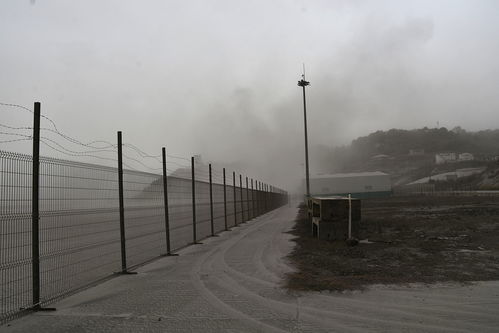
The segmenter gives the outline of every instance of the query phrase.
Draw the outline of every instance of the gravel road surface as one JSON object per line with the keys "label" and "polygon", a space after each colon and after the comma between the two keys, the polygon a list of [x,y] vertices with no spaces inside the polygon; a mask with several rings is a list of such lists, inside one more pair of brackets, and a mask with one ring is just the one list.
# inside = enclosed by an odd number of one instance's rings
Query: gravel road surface
{"label": "gravel road surface", "polygon": [[200,245],[191,246],[180,251],[178,257],[166,257],[138,269],[138,275],[120,276],[67,298],[53,305],[58,310],[54,312],[40,312],[20,318],[0,327],[0,332],[298,332],[497,332],[499,325],[499,282],[485,282],[464,286],[440,284],[431,286],[375,286],[364,292],[330,293],[290,293],[281,287],[286,273],[292,270],[285,258],[293,246],[290,234],[286,233],[293,225],[298,209],[293,207],[283,207],[215,237],[207,239]]}

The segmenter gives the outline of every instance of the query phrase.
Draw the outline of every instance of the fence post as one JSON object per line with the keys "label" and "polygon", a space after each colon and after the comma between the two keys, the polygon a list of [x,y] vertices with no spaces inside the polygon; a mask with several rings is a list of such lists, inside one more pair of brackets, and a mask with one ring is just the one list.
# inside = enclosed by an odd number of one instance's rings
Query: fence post
{"label": "fence post", "polygon": [[270,190],[270,186],[268,183],[266,186],[266,195],[267,207],[267,211],[270,211],[271,209],[271,199]]}
{"label": "fence post", "polygon": [[209,167],[209,186],[210,206],[210,210],[211,230],[211,236],[215,236],[214,227],[213,205],[213,201],[212,184],[212,166],[210,162]]}
{"label": "fence post", "polygon": [[259,199],[260,201],[259,185],[259,181],[257,180],[255,181],[256,189],[256,211],[258,216],[260,216],[260,206]]}
{"label": "fence post", "polygon": [[265,196],[264,187],[264,183],[261,183],[261,196],[262,210],[262,214],[265,214],[266,213],[265,206]]}
{"label": "fence post", "polygon": [[192,227],[193,233],[193,244],[199,244],[197,243],[196,216],[196,210],[195,189],[195,164],[194,157],[191,157],[191,169],[192,189],[192,215],[193,221],[192,219],[193,225],[192,224],[193,228]]}
{"label": "fence post", "polygon": [[169,220],[169,212],[168,197],[167,178],[166,155],[166,148],[162,146],[162,153],[163,175],[163,181],[164,199],[165,221],[165,227],[166,243],[167,251],[166,255],[170,256],[177,255],[171,253],[170,231]]}
{"label": "fence post", "polygon": [[39,250],[39,158],[40,136],[40,103],[35,101],[34,106],[33,142],[32,171],[32,291],[32,300],[34,309],[40,309],[40,273]]}
{"label": "fence post", "polygon": [[117,134],[118,148],[118,174],[119,196],[119,203],[120,225],[120,233],[121,255],[121,259],[122,267],[121,274],[135,274],[135,272],[127,272],[126,255],[126,239],[125,235],[124,200],[123,175],[122,147],[122,132],[118,130]]}
{"label": "fence post", "polygon": [[32,305],[31,309],[35,311],[55,311],[55,308],[41,308],[40,291],[40,253],[39,230],[39,223],[40,219],[39,208],[39,195],[40,173],[40,128],[41,106],[40,102],[34,102],[33,136],[32,169],[32,230],[31,234],[32,238]]}
{"label": "fence post", "polygon": [[273,209],[272,204],[272,198],[271,187],[268,183],[267,188],[267,193],[268,209],[269,211]]}
{"label": "fence post", "polygon": [[237,203],[236,186],[236,182],[235,173],[233,170],[233,190],[234,208],[234,221],[236,227],[237,225]]}
{"label": "fence post", "polygon": [[265,189],[265,185],[266,184],[262,183],[262,212],[265,213],[266,213],[266,204]]}
{"label": "fence post", "polygon": [[272,209],[276,208],[274,206],[274,199],[273,186],[269,185],[269,192],[270,190],[269,194],[270,208]]}
{"label": "fence post", "polygon": [[224,167],[223,169],[223,185],[224,203],[224,220],[225,228],[226,232],[228,230],[227,217],[227,206],[226,187],[226,171]]}
{"label": "fence post", "polygon": [[262,182],[258,182],[258,214],[261,215],[263,214],[263,205],[262,186]]}
{"label": "fence post", "polygon": [[275,206],[274,200],[275,202],[274,197],[274,191],[273,193],[274,189],[273,186],[270,186],[270,196],[271,208],[273,209],[275,208],[274,204]]}
{"label": "fence post", "polygon": [[118,130],[117,134],[118,146],[118,174],[119,196],[119,204],[120,226],[120,237],[121,253],[122,273],[127,272],[126,259],[126,244],[124,222],[124,205],[123,182],[122,154],[122,132]]}
{"label": "fence post", "polygon": [[249,220],[253,217],[250,216],[250,210],[249,201],[250,203],[249,196],[248,179],[247,175],[245,178],[246,184],[246,200],[247,216],[247,220]]}
{"label": "fence post", "polygon": [[241,222],[243,223],[245,222],[244,217],[244,208],[243,193],[242,180],[242,176],[241,173],[239,178],[240,188],[240,195],[241,203],[240,201],[241,207],[241,218],[242,216]]}
{"label": "fence post", "polygon": [[253,178],[251,178],[251,193],[252,211],[252,215],[254,219],[256,217],[255,208],[255,196],[254,187]]}
{"label": "fence post", "polygon": [[264,200],[265,208],[265,212],[268,212],[268,197],[267,188],[267,184],[264,184]]}
{"label": "fence post", "polygon": [[271,186],[269,186],[269,195],[270,209],[274,209],[275,208],[274,205],[274,198],[273,187]]}
{"label": "fence post", "polygon": [[270,209],[269,201],[268,184],[264,184],[265,193],[264,191],[265,199],[265,205],[266,211],[267,213]]}

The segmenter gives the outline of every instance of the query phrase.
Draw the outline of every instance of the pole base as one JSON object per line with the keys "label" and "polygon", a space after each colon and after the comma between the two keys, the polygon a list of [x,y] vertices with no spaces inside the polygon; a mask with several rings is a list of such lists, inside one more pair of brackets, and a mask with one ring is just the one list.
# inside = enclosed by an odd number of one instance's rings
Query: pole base
{"label": "pole base", "polygon": [[123,275],[133,275],[138,274],[138,272],[126,271],[127,270],[123,271],[117,272],[114,274]]}
{"label": "pole base", "polygon": [[179,254],[175,253],[165,253],[167,254],[163,254],[159,255],[162,257],[173,256],[179,256]]}
{"label": "pole base", "polygon": [[29,310],[38,312],[50,312],[55,311],[58,309],[51,307],[42,307],[39,305],[35,305],[29,308],[24,308],[22,307],[18,309],[22,311],[25,310]]}
{"label": "pole base", "polygon": [[56,311],[56,308],[46,307],[38,307],[33,309],[34,311],[45,312],[51,312]]}

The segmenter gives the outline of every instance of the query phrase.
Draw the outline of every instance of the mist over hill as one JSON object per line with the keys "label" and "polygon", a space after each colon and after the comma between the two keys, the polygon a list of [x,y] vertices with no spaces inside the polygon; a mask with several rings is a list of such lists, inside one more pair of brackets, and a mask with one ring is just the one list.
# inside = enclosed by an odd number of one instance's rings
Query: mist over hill
{"label": "mist over hill", "polygon": [[350,145],[335,147],[329,147],[324,145],[313,147],[317,172],[339,172],[362,171],[370,167],[371,163],[377,157],[394,158],[408,156],[411,151],[419,150],[420,154],[412,159],[419,160],[424,159],[431,163],[436,153],[448,152],[463,153],[470,153],[483,160],[499,155],[499,129],[473,132],[457,127],[450,130],[444,127],[438,128],[425,128],[411,130],[393,129],[386,131],[377,131],[366,136],[360,137],[352,141]]}

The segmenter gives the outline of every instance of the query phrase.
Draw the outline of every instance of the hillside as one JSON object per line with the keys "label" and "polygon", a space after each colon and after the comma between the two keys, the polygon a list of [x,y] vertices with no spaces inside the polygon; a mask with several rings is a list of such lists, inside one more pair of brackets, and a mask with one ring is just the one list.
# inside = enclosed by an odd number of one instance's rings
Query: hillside
{"label": "hillside", "polygon": [[[474,132],[469,132],[459,127],[449,130],[443,127],[438,129],[430,129],[426,128],[409,130],[392,129],[388,131],[378,131],[356,139],[349,145],[326,150],[321,149],[319,163],[322,170],[329,172],[339,172],[382,171],[390,174],[394,185],[400,185],[407,184],[422,178],[444,173],[454,172],[461,169],[474,168],[483,168],[482,177],[475,175],[468,180],[477,186],[496,188],[499,183],[499,166],[497,162],[497,156],[499,156],[499,130],[489,130]],[[436,153],[471,153],[474,160],[440,164],[436,165],[435,158]],[[459,181],[465,182],[466,178]]]}

